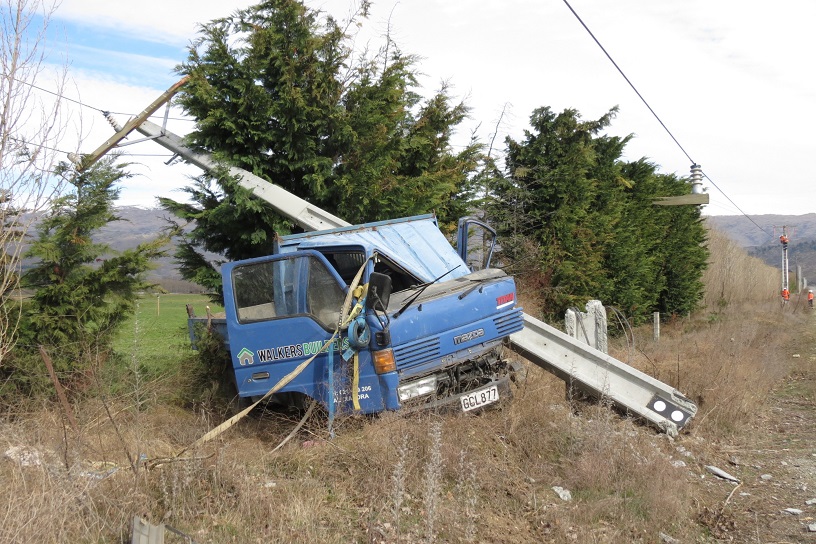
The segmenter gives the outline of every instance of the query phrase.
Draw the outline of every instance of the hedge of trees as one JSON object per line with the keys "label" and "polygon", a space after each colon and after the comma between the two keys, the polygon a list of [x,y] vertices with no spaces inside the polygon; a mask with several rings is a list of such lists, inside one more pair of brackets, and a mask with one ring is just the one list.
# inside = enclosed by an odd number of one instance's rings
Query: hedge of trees
{"label": "hedge of trees", "polygon": [[545,107],[535,110],[530,118],[531,127],[522,141],[507,140],[506,167],[486,177],[488,215],[497,225],[504,254],[512,270],[520,274],[534,277],[548,314],[558,314],[568,307],[583,305],[590,297],[618,307],[636,319],[648,318],[654,310],[670,314],[686,314],[695,308],[703,294],[702,274],[708,257],[699,206],[657,206],[652,203],[660,197],[690,193],[689,180],[657,172],[657,166],[645,159],[625,161],[620,157],[632,136],[623,138],[603,135],[617,113],[615,108],[597,120],[583,121],[577,111],[568,109],[558,114]]}

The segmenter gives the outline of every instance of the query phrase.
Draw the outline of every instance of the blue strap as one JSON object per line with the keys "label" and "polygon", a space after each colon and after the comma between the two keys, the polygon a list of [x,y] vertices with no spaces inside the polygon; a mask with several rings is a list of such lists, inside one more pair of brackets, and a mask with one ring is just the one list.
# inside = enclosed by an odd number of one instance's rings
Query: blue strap
{"label": "blue strap", "polygon": [[335,341],[329,345],[328,350],[327,364],[328,366],[328,397],[327,401],[328,411],[328,428],[329,434],[332,439],[334,438],[333,422],[335,415],[335,405],[334,372],[334,355]]}

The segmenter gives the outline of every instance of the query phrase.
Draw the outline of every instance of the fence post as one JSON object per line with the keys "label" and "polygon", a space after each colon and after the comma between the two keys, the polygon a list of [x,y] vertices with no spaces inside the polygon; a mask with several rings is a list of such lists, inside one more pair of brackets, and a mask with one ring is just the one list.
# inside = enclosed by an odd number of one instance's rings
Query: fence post
{"label": "fence post", "polygon": [[654,330],[654,339],[655,341],[659,341],[660,331],[660,316],[659,312],[654,312],[653,314]]}

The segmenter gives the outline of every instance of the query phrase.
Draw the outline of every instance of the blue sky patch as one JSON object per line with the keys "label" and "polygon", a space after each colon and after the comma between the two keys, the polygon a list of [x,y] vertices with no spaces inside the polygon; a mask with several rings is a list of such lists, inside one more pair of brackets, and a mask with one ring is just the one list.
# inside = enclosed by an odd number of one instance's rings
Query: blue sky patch
{"label": "blue sky patch", "polygon": [[[52,52],[47,60],[51,63],[61,64],[67,61],[71,69],[86,72],[100,74],[103,78],[116,80],[129,84],[167,88],[180,78],[173,70],[176,66],[186,59],[187,54],[186,43],[170,43],[141,38],[125,29],[119,30],[112,28],[79,23],[69,20],[55,18],[50,23],[47,30],[48,48]],[[33,20],[31,30],[36,31],[42,23],[42,18],[38,16]]]}

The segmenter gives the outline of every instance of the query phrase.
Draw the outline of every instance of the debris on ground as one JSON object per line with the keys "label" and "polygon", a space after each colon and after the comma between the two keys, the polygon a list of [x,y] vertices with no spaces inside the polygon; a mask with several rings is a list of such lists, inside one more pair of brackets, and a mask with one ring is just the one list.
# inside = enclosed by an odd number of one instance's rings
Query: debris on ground
{"label": "debris on ground", "polygon": [[563,501],[571,501],[572,497],[570,491],[559,486],[553,486],[552,489]]}
{"label": "debris on ground", "polygon": [[13,446],[4,452],[4,457],[5,457],[15,462],[22,467],[35,466],[41,466],[43,463],[43,459],[42,455],[38,450],[24,446]]}
{"label": "debris on ground", "polygon": [[722,479],[730,481],[736,483],[740,483],[739,479],[722,470],[714,466],[708,465],[704,468],[712,474]]}

